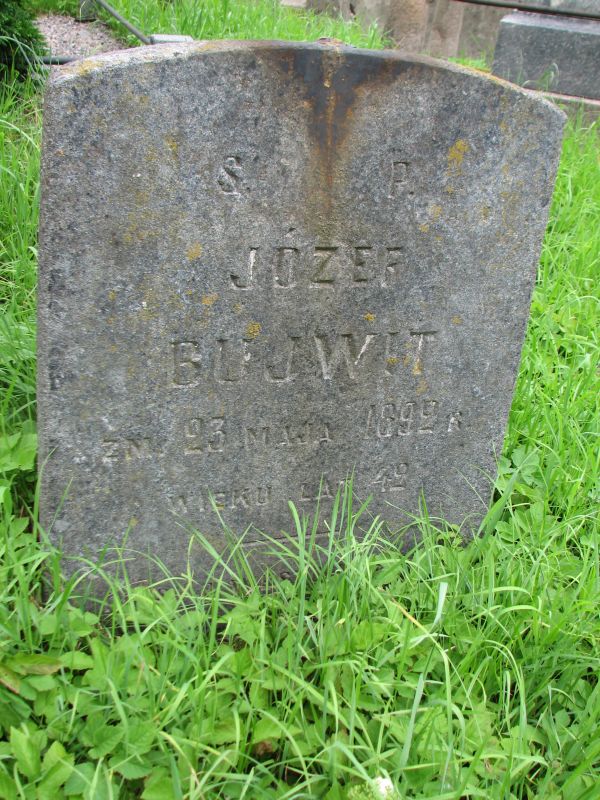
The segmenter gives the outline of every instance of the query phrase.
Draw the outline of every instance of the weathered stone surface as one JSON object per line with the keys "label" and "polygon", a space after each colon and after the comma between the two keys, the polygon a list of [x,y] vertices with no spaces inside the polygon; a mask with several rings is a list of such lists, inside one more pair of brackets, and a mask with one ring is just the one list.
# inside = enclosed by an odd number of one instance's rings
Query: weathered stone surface
{"label": "weathered stone surface", "polygon": [[541,14],[515,12],[503,18],[494,56],[493,73],[521,85],[571,95],[600,99],[600,22],[566,17],[559,18]]}
{"label": "weathered stone surface", "polygon": [[225,543],[210,494],[234,532],[252,525],[248,541],[261,543],[261,529],[275,535],[291,527],[287,501],[294,500],[301,512],[313,512],[321,481],[325,499],[354,470],[357,497],[373,496],[372,511],[403,525],[425,495],[430,513],[474,529],[485,510],[509,409],[559,149],[563,117],[552,105],[484,75],[426,59],[405,60],[394,53],[298,44],[212,42],[132,50],[70,65],[50,81],[45,107],[39,289],[39,414],[42,524],[71,552],[95,552],[129,530],[129,546],[156,554],[177,571],[187,558],[188,526],[198,526],[219,549]]}

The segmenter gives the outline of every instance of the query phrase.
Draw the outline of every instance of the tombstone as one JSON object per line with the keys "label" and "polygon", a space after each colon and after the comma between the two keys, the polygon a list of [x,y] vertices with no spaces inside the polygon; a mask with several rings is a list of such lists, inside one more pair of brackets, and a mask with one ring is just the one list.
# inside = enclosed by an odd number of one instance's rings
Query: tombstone
{"label": "tombstone", "polygon": [[[39,417],[42,524],[69,554],[98,554],[106,544],[128,535],[128,547],[157,556],[175,573],[185,567],[191,529],[199,529],[218,550],[227,549],[221,519],[260,561],[265,532],[275,538],[292,529],[288,500],[304,515],[313,513],[320,495],[325,516],[341,481],[354,473],[354,492],[397,531],[426,503],[429,515],[462,525],[465,536],[475,531],[487,507],[510,406],[558,157],[564,115],[550,103],[479,73],[427,59],[316,44],[212,42],[146,48],[101,56],[67,66],[51,78],[45,102],[39,284]],[[195,569],[211,562],[200,548],[192,552]],[[143,557],[129,564],[135,577],[146,573]]]}
{"label": "tombstone", "polygon": [[492,70],[495,75],[527,87],[593,99],[600,99],[600,21],[570,17],[554,17],[547,15],[522,12],[514,12],[502,18]]}
{"label": "tombstone", "polygon": [[464,11],[463,3],[456,3],[450,0],[368,0],[305,0],[304,5],[309,9],[334,15],[340,15],[345,19],[357,18],[366,26],[375,23],[381,32],[391,37],[402,50],[413,53],[425,53],[439,57],[450,57],[458,55],[458,46]]}
{"label": "tombstone", "polygon": [[[473,5],[469,3],[465,5],[458,49],[459,54],[476,58],[493,53],[497,39],[502,17],[506,15],[507,9],[488,6]],[[600,14],[600,5],[597,0],[512,0],[511,5],[516,11],[525,4],[532,10],[534,6],[541,10],[548,9],[567,12]]]}
{"label": "tombstone", "polygon": [[476,59],[484,57],[487,63],[491,63],[501,19],[506,15],[507,9],[488,6],[465,4],[463,17],[458,46],[458,51],[461,55]]}

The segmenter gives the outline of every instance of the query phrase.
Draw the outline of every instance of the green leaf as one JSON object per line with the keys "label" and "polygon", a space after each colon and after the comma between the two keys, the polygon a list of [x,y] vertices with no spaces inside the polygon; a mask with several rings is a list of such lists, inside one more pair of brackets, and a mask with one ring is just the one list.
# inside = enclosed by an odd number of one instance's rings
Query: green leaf
{"label": "green leaf", "polygon": [[34,701],[38,694],[36,689],[32,686],[29,683],[26,678],[21,680],[19,696],[26,700]]}
{"label": "green leaf", "polygon": [[41,770],[41,761],[39,745],[34,741],[34,737],[30,733],[25,733],[13,727],[10,732],[10,740],[13,754],[16,760],[18,770],[26,777],[32,780],[36,779],[39,775]]}
{"label": "green leaf", "polygon": [[126,779],[131,780],[139,779],[147,776],[152,771],[152,766],[131,760],[125,761],[120,761],[116,759],[112,759],[109,763],[110,767],[121,775]]}
{"label": "green leaf", "polygon": [[55,633],[58,627],[58,618],[56,614],[48,613],[41,617],[37,624],[38,630],[44,637]]}
{"label": "green leaf", "polygon": [[218,746],[235,742],[237,741],[238,733],[238,725],[236,725],[236,721],[233,717],[216,725],[212,731],[204,733],[202,739],[213,745]]}
{"label": "green leaf", "polygon": [[48,749],[44,756],[42,763],[42,767],[45,772],[49,770],[66,759],[72,757],[68,755],[63,745],[56,740]]}
{"label": "green leaf", "polygon": [[95,767],[92,763],[86,762],[74,766],[73,771],[66,783],[64,791],[67,796],[76,795],[82,795],[91,784],[94,778],[95,772]]}
{"label": "green leaf", "polygon": [[345,793],[336,780],[332,785],[329,790],[324,796],[323,800],[344,800],[345,796]]}
{"label": "green leaf", "polygon": [[104,726],[98,733],[96,740],[96,745],[89,751],[89,755],[95,759],[102,758],[109,754],[114,752],[124,735],[124,728],[120,725],[115,726]]}
{"label": "green leaf", "polygon": [[69,778],[73,771],[73,765],[74,757],[66,752],[62,744],[56,741],[50,747],[46,753],[42,762],[42,766],[43,776],[37,788],[38,796],[38,800],[55,800],[58,790]]}
{"label": "green leaf", "polygon": [[382,642],[385,638],[389,636],[389,629],[387,625],[383,623],[366,620],[357,625],[353,630],[351,636],[351,644],[353,648],[360,650],[367,650]]}
{"label": "green leaf", "polygon": [[148,777],[144,790],[141,796],[142,800],[177,800],[173,790],[173,782],[170,776],[163,770],[158,770]]}
{"label": "green leaf", "polygon": [[94,659],[89,654],[78,651],[71,651],[62,654],[60,658],[62,666],[71,670],[86,670],[94,667]]}
{"label": "green leaf", "polygon": [[152,722],[146,721],[134,721],[129,727],[127,736],[128,740],[128,751],[133,752],[138,755],[142,755],[149,751],[152,747],[156,737],[156,727]]}
{"label": "green leaf", "polygon": [[27,684],[33,687],[38,692],[46,692],[57,688],[57,679],[49,675],[31,675],[26,678]]}
{"label": "green leaf", "polygon": [[8,774],[0,769],[0,798],[3,800],[16,800],[18,796],[16,783]]}
{"label": "green leaf", "polygon": [[252,743],[255,743],[271,739],[272,740],[276,740],[284,736],[284,728],[271,719],[267,718],[262,718],[256,724],[252,733]]}
{"label": "green leaf", "polygon": [[11,536],[17,536],[21,534],[26,530],[30,523],[29,517],[16,517],[11,520],[10,525],[10,532]]}
{"label": "green leaf", "polygon": [[7,731],[12,727],[18,727],[22,722],[30,717],[32,712],[31,706],[24,700],[20,697],[12,693],[9,694],[6,690],[0,690],[0,731]]}
{"label": "green leaf", "polygon": [[83,613],[78,610],[73,610],[69,615],[69,630],[78,637],[85,636],[92,633],[98,623],[98,617],[90,612]]}
{"label": "green leaf", "polygon": [[19,694],[20,690],[21,680],[17,674],[2,664],[0,664],[0,683],[16,694]]}
{"label": "green leaf", "polygon": [[49,675],[61,669],[62,665],[60,658],[39,654],[17,654],[6,661],[16,671],[24,675]]}
{"label": "green leaf", "polygon": [[35,433],[30,433],[22,431],[15,434],[0,436],[0,472],[8,472],[18,470],[25,471],[29,471],[34,468],[37,448],[37,437]]}

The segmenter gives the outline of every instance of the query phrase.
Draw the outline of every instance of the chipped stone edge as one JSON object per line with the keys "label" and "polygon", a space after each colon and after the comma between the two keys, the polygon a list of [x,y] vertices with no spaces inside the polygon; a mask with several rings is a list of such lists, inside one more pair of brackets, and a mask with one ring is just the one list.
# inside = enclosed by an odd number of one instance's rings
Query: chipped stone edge
{"label": "chipped stone edge", "polygon": [[527,99],[539,106],[545,107],[565,122],[568,116],[551,101],[528,89],[519,86],[487,72],[426,56],[407,54],[397,50],[369,50],[339,44],[274,40],[200,40],[189,43],[165,44],[144,46],[99,54],[72,62],[53,71],[48,82],[48,89],[61,86],[99,72],[109,72],[125,66],[153,63],[158,64],[171,61],[182,62],[201,54],[243,51],[310,50],[362,56],[381,59],[390,59],[400,63],[422,65],[434,70],[466,75],[484,82],[492,82],[516,95]]}

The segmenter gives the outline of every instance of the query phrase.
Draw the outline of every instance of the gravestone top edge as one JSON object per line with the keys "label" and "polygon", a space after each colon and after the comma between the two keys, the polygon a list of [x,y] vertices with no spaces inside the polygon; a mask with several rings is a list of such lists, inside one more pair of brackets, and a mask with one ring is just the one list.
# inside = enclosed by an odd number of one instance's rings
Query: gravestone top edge
{"label": "gravestone top edge", "polygon": [[185,62],[204,55],[237,52],[260,52],[311,51],[336,54],[343,57],[374,59],[402,64],[428,67],[432,70],[470,77],[479,81],[497,84],[517,96],[528,99],[534,104],[552,109],[560,118],[567,118],[552,102],[510,82],[484,71],[427,56],[408,54],[400,50],[383,49],[375,50],[330,43],[274,40],[200,40],[190,43],[179,43],[146,46],[100,54],[64,65],[52,72],[46,90],[51,91],[56,87],[84,80],[89,76],[122,68],[147,64],[161,64],[169,62]]}

